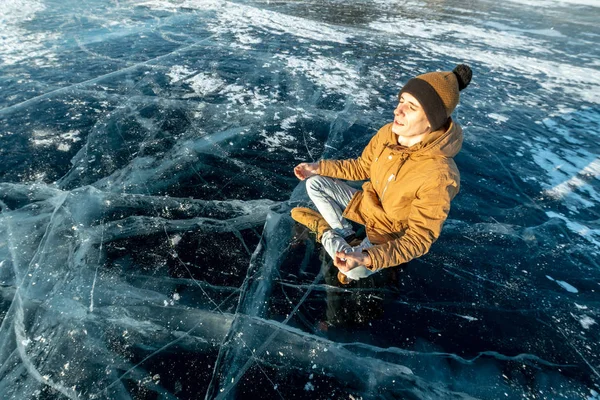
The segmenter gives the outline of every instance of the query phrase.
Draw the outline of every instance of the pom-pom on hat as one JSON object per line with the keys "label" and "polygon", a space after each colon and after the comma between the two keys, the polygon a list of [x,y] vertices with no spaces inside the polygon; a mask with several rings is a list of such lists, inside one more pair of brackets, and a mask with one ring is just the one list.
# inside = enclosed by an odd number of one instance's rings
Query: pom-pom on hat
{"label": "pom-pom on hat", "polygon": [[468,86],[472,77],[472,71],[470,67],[461,63],[455,67],[453,71],[432,72],[420,75],[409,80],[400,91],[399,96],[403,93],[409,93],[417,99],[423,108],[433,131],[440,129],[447,121],[459,102],[459,92]]}

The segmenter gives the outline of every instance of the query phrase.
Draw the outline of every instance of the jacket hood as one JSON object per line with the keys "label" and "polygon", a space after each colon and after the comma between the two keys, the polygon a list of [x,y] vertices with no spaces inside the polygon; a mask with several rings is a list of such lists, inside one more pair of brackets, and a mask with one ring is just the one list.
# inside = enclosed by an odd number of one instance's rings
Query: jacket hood
{"label": "jacket hood", "polygon": [[[445,126],[441,129],[433,132],[423,141],[408,148],[403,148],[402,151],[407,153],[411,159],[438,157],[443,157],[452,158],[462,149],[463,135],[462,128],[451,119],[449,125]],[[391,129],[392,123],[388,127],[392,138],[391,143],[397,143],[397,138]],[[399,149],[402,146],[391,146]]]}
{"label": "jacket hood", "polygon": [[442,129],[435,132],[426,139],[423,143],[423,147],[415,152],[415,156],[442,156],[451,158],[458,154],[462,147],[463,139],[463,133],[461,127],[451,119],[447,130]]}

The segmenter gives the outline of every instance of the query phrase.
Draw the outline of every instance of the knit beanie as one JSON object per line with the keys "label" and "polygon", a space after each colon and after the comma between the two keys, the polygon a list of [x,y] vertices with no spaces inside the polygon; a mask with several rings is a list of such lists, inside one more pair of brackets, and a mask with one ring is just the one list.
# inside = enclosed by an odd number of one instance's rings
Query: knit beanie
{"label": "knit beanie", "polygon": [[470,67],[461,63],[455,67],[453,71],[432,72],[420,75],[409,80],[400,91],[399,96],[403,93],[408,93],[415,97],[422,107],[427,117],[433,131],[440,129],[446,123],[459,101],[459,92],[468,86],[472,77],[472,72]]}

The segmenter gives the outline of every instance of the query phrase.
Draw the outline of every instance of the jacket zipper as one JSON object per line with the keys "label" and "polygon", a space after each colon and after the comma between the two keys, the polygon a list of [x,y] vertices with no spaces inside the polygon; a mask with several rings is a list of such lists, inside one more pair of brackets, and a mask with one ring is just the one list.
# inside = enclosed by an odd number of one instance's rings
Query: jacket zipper
{"label": "jacket zipper", "polygon": [[391,174],[388,179],[385,186],[381,196],[380,201],[383,202],[383,199],[390,182],[392,181],[399,172],[409,155],[409,154],[405,152],[400,155],[400,162],[396,174]]}
{"label": "jacket zipper", "polygon": [[392,173],[388,179],[383,191],[382,192],[381,198],[381,202],[383,202],[383,199],[386,191],[389,185],[389,184],[393,179],[395,175],[393,174]]}

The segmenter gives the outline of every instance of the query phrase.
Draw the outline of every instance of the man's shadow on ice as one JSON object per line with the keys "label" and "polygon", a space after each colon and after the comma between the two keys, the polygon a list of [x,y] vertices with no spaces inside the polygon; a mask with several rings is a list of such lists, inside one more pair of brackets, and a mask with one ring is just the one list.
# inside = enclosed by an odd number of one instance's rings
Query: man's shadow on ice
{"label": "man's shadow on ice", "polygon": [[347,284],[343,285],[338,281],[337,274],[338,270],[327,253],[322,248],[319,255],[323,258],[322,267],[324,280],[327,285],[326,294],[327,304],[326,319],[319,324],[318,329],[322,331],[328,331],[337,328],[345,329],[350,328],[368,327],[372,322],[383,318],[386,304],[394,301],[399,293],[399,281],[404,265],[388,268],[370,276],[359,280],[354,280]]}
{"label": "man's shadow on ice", "polygon": [[[358,280],[353,280],[348,284],[340,283],[337,276],[338,268],[334,266],[333,261],[322,246],[314,241],[314,235],[310,235],[306,228],[295,224],[292,239],[295,246],[307,245],[306,252],[319,255],[320,269],[325,282],[325,288],[327,306],[323,321],[318,321],[315,328],[317,332],[323,334],[335,331],[362,328],[369,328],[371,322],[384,318],[386,305],[395,302],[400,294],[400,288],[403,271],[410,264],[406,264],[384,269],[368,277]],[[364,238],[364,228],[356,230],[358,240]],[[314,258],[309,264],[317,264]]]}

